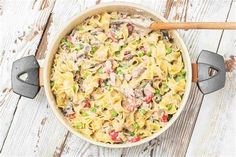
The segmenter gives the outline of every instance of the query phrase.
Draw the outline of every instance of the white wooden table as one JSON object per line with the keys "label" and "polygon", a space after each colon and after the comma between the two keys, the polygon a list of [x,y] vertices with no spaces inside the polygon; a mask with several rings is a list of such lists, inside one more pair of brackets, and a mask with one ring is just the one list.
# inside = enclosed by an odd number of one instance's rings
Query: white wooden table
{"label": "white wooden table", "polygon": [[[43,59],[47,48],[50,44],[54,36],[67,21],[74,15],[83,10],[99,3],[104,3],[113,0],[85,0],[10,0],[0,0],[0,156],[6,157],[17,156],[27,156],[31,157],[36,156],[56,156],[102,156],[111,157],[115,156],[120,157],[128,156],[132,157],[137,156],[180,157],[186,156],[191,157],[236,157],[236,129],[235,124],[236,120],[236,71],[227,73],[227,78],[225,88],[209,95],[203,96],[194,83],[188,102],[183,112],[171,128],[160,136],[160,137],[140,146],[127,149],[111,149],[99,147],[88,143],[80,139],[69,132],[59,122],[53,114],[47,103],[43,88],[39,93],[35,99],[28,99],[13,93],[11,89],[10,77],[11,67],[13,61],[27,55],[36,55],[38,59]],[[231,0],[126,0],[149,8],[158,12],[171,21],[236,21],[236,0]],[[236,31],[208,30],[179,30],[188,48],[192,61],[195,61],[198,55],[202,49],[210,50],[225,56],[226,58],[231,55],[236,56]]]}

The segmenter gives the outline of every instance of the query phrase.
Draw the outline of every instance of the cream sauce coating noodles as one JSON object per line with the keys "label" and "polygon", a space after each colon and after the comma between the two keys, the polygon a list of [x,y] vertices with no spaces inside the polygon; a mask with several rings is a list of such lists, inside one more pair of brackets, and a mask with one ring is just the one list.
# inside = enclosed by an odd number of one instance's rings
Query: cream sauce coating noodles
{"label": "cream sauce coating noodles", "polygon": [[51,76],[51,88],[56,100],[58,106],[70,124],[80,133],[89,138],[99,142],[115,144],[123,143],[136,142],[157,132],[165,126],[178,109],[185,90],[186,78],[185,66],[183,62],[181,50],[174,43],[165,39],[161,31],[146,31],[138,29],[135,25],[123,22],[118,23],[112,22],[116,20],[135,18],[146,18],[140,15],[131,15],[121,12],[106,12],[88,18],[80,24],[61,40],[58,50],[55,56]]}

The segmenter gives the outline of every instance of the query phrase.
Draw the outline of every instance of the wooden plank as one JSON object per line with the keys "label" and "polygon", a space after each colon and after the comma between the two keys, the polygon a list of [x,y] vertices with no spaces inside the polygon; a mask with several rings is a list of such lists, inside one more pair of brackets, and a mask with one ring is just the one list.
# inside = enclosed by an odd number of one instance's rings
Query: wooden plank
{"label": "wooden plank", "polygon": [[37,98],[29,100],[29,99],[22,97],[19,102],[12,124],[2,151],[2,156],[52,156],[55,149],[60,148],[60,144],[62,143],[64,134],[66,131],[66,129],[60,125],[59,121],[55,118],[54,114],[52,114],[51,110],[47,104],[47,100],[45,98],[45,94],[42,88],[40,92],[36,97]]}
{"label": "wooden plank", "polygon": [[0,78],[1,83],[0,88],[0,123],[2,124],[0,130],[0,152],[2,151],[4,143],[8,134],[10,126],[16,111],[18,102],[20,97],[17,95],[12,93],[10,89],[10,74],[12,62],[16,59],[20,58],[26,55],[34,54],[37,48],[37,45],[42,35],[45,24],[47,22],[47,18],[53,6],[54,1],[29,1],[19,2],[9,1],[5,1],[2,10],[1,22],[3,22],[3,25],[1,25],[2,38],[0,48],[1,59],[0,60],[0,68],[1,76],[5,76]]}
{"label": "wooden plank", "polygon": [[41,38],[46,22],[54,3],[52,0],[48,1],[44,0],[34,1],[29,0],[27,1],[0,1],[0,20],[1,24],[0,51],[0,71],[1,75],[0,80],[0,121],[1,125],[0,130],[0,152],[1,152],[12,121],[17,108],[17,105],[20,97],[12,92],[11,87],[11,80],[10,76],[11,68],[13,61],[17,59],[27,55],[34,54],[37,48],[38,43]]}
{"label": "wooden plank", "polygon": [[[236,121],[236,115],[235,117],[236,110],[235,106],[236,102],[236,86],[235,82],[236,78],[236,70],[227,74],[226,78],[226,83],[225,88],[221,90],[211,94],[205,96],[203,101],[202,108],[199,114],[189,147],[187,154],[188,157],[197,156],[219,156],[232,157],[236,156],[236,152],[235,148],[236,144],[236,129],[235,125]],[[236,56],[236,48],[235,44],[236,36],[236,30],[232,31],[225,30],[222,37],[221,41],[219,45],[218,53],[225,56],[227,58],[231,55]],[[233,1],[232,4],[228,20],[226,21],[236,21],[236,12],[235,14],[236,6],[236,1]]]}

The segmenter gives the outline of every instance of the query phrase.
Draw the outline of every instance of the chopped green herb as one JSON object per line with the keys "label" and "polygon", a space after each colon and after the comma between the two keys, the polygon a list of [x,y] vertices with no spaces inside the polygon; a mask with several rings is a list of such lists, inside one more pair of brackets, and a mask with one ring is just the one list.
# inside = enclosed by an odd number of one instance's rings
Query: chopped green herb
{"label": "chopped green herb", "polygon": [[77,50],[81,50],[81,46],[79,44],[76,48]]}
{"label": "chopped green herb", "polygon": [[77,88],[76,85],[73,85],[72,87],[75,94],[77,92]]}
{"label": "chopped green herb", "polygon": [[75,128],[80,129],[84,128],[84,124],[82,122],[78,122],[75,126]]}
{"label": "chopped green herb", "polygon": [[81,70],[81,66],[78,66],[78,70],[76,71],[80,71]]}
{"label": "chopped green herb", "polygon": [[88,113],[87,112],[83,112],[82,115],[84,117],[88,116]]}
{"label": "chopped green herb", "polygon": [[165,82],[162,86],[163,89],[168,89],[169,88],[167,84]]}
{"label": "chopped green herb", "polygon": [[183,68],[180,73],[183,75],[187,74],[186,73],[186,72]]}
{"label": "chopped green herb", "polygon": [[99,74],[103,74],[104,73],[102,68],[101,68],[98,70]]}
{"label": "chopped green herb", "polygon": [[128,44],[125,43],[125,44],[121,46],[120,51],[122,47],[123,48],[127,47]]}
{"label": "chopped green herb", "polygon": [[148,51],[147,54],[147,56],[151,57],[152,52],[150,51]]}
{"label": "chopped green herb", "polygon": [[116,70],[116,73],[120,75],[124,74],[123,73],[123,68],[122,67],[118,67]]}
{"label": "chopped green herb", "polygon": [[133,132],[129,132],[130,137],[131,136],[134,136],[136,134]]}
{"label": "chopped green herb", "polygon": [[91,107],[90,111],[94,113],[96,112],[96,108],[95,107]]}
{"label": "chopped green herb", "polygon": [[144,115],[147,111],[143,109],[140,109],[139,112]]}
{"label": "chopped green herb", "polygon": [[139,126],[137,122],[136,121],[133,125],[134,128],[137,129],[139,128]]}
{"label": "chopped green herb", "polygon": [[141,50],[138,54],[139,58],[140,57],[144,56],[144,52],[142,51]]}
{"label": "chopped green herb", "polygon": [[115,54],[117,57],[120,53],[120,50],[116,51],[115,50]]}
{"label": "chopped green herb", "polygon": [[157,96],[155,100],[158,104],[162,99],[162,97],[161,96]]}
{"label": "chopped green herb", "polygon": [[70,48],[73,48],[75,46],[73,44],[64,38],[62,41],[64,43],[65,43],[66,46]]}
{"label": "chopped green herb", "polygon": [[179,76],[177,76],[176,79],[177,82],[183,79],[185,79],[185,76],[181,75]]}
{"label": "chopped green herb", "polygon": [[160,91],[161,90],[157,89],[154,91],[156,92],[154,93],[159,95],[160,93]]}
{"label": "chopped green herb", "polygon": [[172,48],[170,47],[166,47],[167,54],[173,53],[172,52]]}
{"label": "chopped green herb", "polygon": [[51,88],[52,87],[55,85],[55,81],[51,81],[50,84]]}
{"label": "chopped green herb", "polygon": [[118,39],[122,38],[121,37],[121,35],[117,34],[115,34],[115,38]]}
{"label": "chopped green herb", "polygon": [[112,117],[114,117],[118,116],[118,113],[116,111],[112,111],[111,113]]}
{"label": "chopped green herb", "polygon": [[167,109],[167,110],[171,110],[172,108],[172,104],[168,104],[166,105]]}
{"label": "chopped green herb", "polygon": [[105,89],[109,91],[111,91],[111,86],[109,85],[110,86],[106,86]]}
{"label": "chopped green herb", "polygon": [[104,82],[100,85],[103,87],[107,86],[106,85]]}
{"label": "chopped green herb", "polygon": [[141,40],[138,36],[138,39],[136,39],[136,43],[139,44],[140,44]]}
{"label": "chopped green herb", "polygon": [[92,47],[91,52],[91,54],[94,54],[97,50],[99,48],[95,47]]}

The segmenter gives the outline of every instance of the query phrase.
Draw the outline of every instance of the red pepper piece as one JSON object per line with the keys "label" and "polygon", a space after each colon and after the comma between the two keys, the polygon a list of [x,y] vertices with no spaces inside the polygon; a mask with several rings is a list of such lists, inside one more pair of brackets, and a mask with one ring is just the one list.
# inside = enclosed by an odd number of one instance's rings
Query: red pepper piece
{"label": "red pepper piece", "polygon": [[119,141],[119,139],[117,139],[117,138],[119,134],[119,132],[114,131],[116,130],[111,130],[109,133],[110,136],[113,141]]}
{"label": "red pepper piece", "polygon": [[149,95],[151,96],[147,96],[145,99],[145,102],[148,103],[150,103],[151,102],[153,97],[155,96],[153,95]]}
{"label": "red pepper piece", "polygon": [[137,136],[135,137],[134,137],[128,141],[132,142],[136,142],[141,140],[141,137]]}
{"label": "red pepper piece", "polygon": [[168,114],[164,113],[161,118],[161,121],[165,123],[168,121]]}

